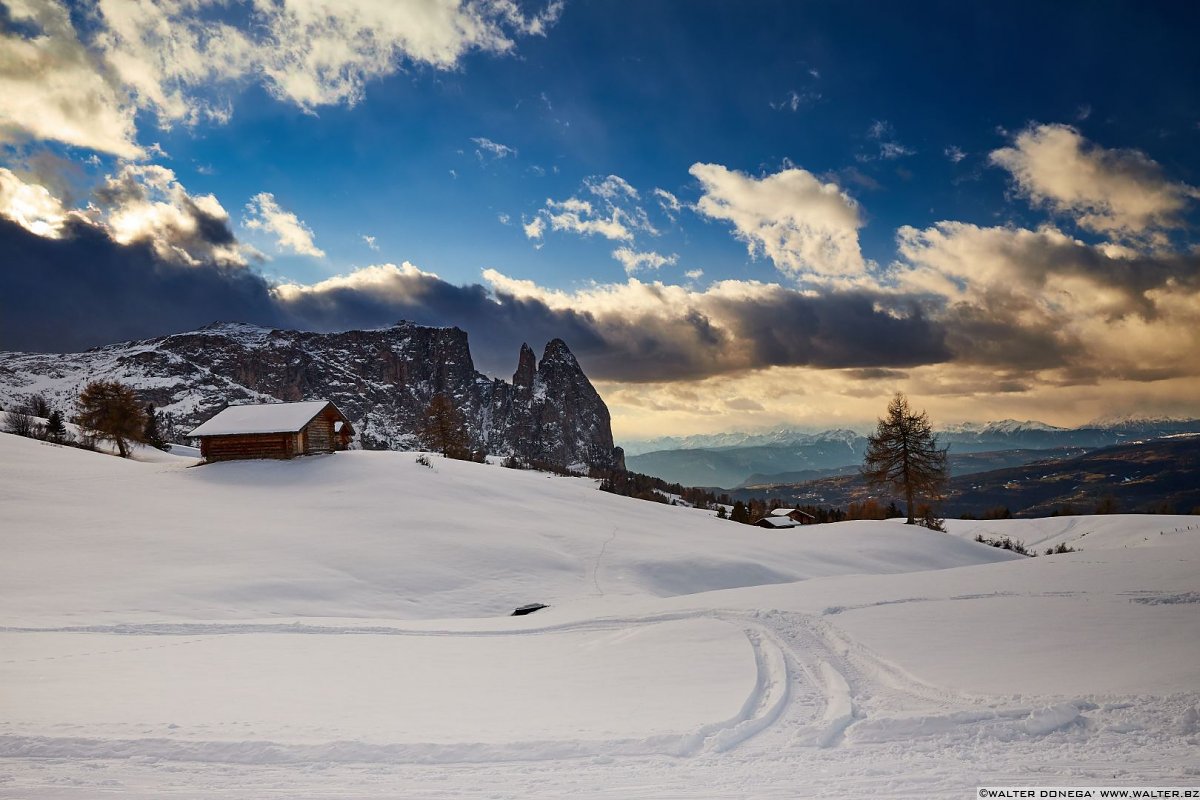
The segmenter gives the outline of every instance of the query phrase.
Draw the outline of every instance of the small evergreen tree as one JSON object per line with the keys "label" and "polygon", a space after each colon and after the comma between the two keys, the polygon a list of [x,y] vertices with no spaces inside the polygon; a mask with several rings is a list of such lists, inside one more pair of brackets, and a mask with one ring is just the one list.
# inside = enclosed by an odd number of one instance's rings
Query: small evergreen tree
{"label": "small evergreen tree", "polygon": [[142,441],[149,445],[164,451],[169,451],[169,445],[160,432],[160,423],[159,416],[155,411],[153,404],[147,404],[145,411],[145,416],[146,420],[142,434]]}
{"label": "small evergreen tree", "polygon": [[56,408],[50,411],[45,428],[45,435],[47,440],[56,443],[63,443],[67,438],[67,430],[63,419],[63,415]]}
{"label": "small evergreen tree", "polygon": [[926,412],[915,413],[902,393],[897,392],[889,404],[886,417],[879,420],[876,433],[870,436],[861,475],[873,486],[888,486],[904,494],[906,502],[907,524],[916,524],[916,499],[920,497],[932,503],[941,500],[947,480],[947,452],[945,448],[939,448]]}
{"label": "small evergreen tree", "polygon": [[737,500],[733,505],[732,510],[730,515],[730,519],[735,522],[746,524],[750,523],[749,512],[745,504],[741,500]]}
{"label": "small evergreen tree", "polygon": [[728,515],[724,505],[718,505],[718,510],[717,517],[720,519],[728,519]]}
{"label": "small evergreen tree", "polygon": [[119,382],[98,380],[88,383],[77,399],[77,413],[76,422],[87,437],[108,438],[114,441],[121,457],[129,457],[129,441],[140,441],[146,425],[145,414],[132,388]]}

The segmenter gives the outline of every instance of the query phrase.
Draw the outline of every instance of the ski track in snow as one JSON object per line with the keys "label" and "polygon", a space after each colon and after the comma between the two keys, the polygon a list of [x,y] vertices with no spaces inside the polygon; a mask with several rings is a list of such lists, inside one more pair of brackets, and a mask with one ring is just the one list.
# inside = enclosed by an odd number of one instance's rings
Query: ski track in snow
{"label": "ski track in snow", "polygon": [[[847,740],[857,743],[897,743],[916,737],[974,737],[973,728],[990,728],[998,738],[1037,737],[1081,725],[1084,711],[1099,711],[1102,707],[1085,699],[1037,706],[962,693],[924,683],[846,635],[829,621],[839,609],[821,616],[781,611],[690,611],[556,624],[511,631],[485,630],[426,630],[397,627],[234,623],[192,623],[0,629],[9,634],[79,633],[112,635],[116,641],[128,638],[178,639],[161,643],[87,651],[44,659],[80,657],[191,645],[218,636],[297,634],[317,636],[507,637],[545,636],[568,632],[625,630],[655,623],[708,618],[739,626],[754,652],[756,682],[738,715],[677,736],[659,736],[638,740],[431,744],[372,744],[345,740],[312,745],[263,741],[183,741],[166,738],[126,739],[0,735],[0,758],[143,759],[251,765],[301,763],[453,764],[610,757],[655,756],[690,757],[729,752],[763,739],[756,750],[787,746],[838,748]],[[1130,705],[1111,704],[1106,711],[1126,711]]]}

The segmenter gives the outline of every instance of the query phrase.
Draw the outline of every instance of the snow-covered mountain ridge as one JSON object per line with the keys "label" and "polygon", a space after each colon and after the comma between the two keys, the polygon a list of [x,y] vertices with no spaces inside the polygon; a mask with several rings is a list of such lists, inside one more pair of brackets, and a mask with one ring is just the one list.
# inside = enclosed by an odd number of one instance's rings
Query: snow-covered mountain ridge
{"label": "snow-covered mountain ridge", "polygon": [[563,340],[549,341],[539,362],[529,345],[522,345],[513,382],[490,378],[475,370],[465,332],[457,328],[434,328],[402,322],[388,328],[324,334],[272,329],[240,323],[217,323],[195,331],[146,340],[114,344],[73,354],[0,353],[0,405],[6,406],[30,394],[40,394],[66,412],[84,384],[96,378],[119,380],[136,388],[140,397],[171,417],[184,432],[227,404],[315,399],[330,399],[354,422],[360,445],[373,449],[411,449],[425,409],[435,394],[447,394],[464,415],[474,448],[559,466],[609,468],[622,465],[622,453],[613,446],[609,411]]}
{"label": "snow-covered mountain ridge", "polygon": [[[1028,434],[1061,434],[1065,436],[1081,432],[1106,432],[1114,434],[1147,435],[1166,435],[1200,430],[1200,420],[1195,418],[1124,416],[1098,418],[1073,428],[1056,426],[1035,420],[1020,420],[1011,419],[983,422],[963,422],[944,425],[936,431],[945,442],[993,436],[1016,437]],[[866,437],[874,428],[841,428],[815,431],[809,428],[781,427],[764,432],[733,432],[659,437],[641,440],[621,440],[620,444],[628,457],[651,452],[690,449],[720,449],[738,447],[780,446],[802,445],[833,440],[853,441],[857,437]]]}

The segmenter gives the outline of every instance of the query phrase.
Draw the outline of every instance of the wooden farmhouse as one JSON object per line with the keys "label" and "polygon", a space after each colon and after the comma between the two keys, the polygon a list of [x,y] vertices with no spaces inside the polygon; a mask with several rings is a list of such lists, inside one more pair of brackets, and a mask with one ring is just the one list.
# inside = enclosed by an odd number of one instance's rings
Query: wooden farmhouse
{"label": "wooden farmhouse", "polygon": [[288,459],[300,455],[327,453],[346,449],[354,433],[351,423],[330,400],[229,406],[189,433],[189,437],[199,439],[202,458],[209,462],[238,459]]}

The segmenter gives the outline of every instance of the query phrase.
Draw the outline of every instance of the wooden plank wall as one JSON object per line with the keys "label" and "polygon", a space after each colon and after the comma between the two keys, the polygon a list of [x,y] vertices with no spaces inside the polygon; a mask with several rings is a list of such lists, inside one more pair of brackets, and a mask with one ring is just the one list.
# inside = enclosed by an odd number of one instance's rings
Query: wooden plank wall
{"label": "wooden plank wall", "polygon": [[204,437],[201,441],[201,456],[208,461],[239,459],[267,458],[284,459],[293,457],[296,453],[295,436],[291,434],[245,434],[239,435]]}
{"label": "wooden plank wall", "polygon": [[333,452],[334,446],[333,420],[329,415],[321,414],[303,428],[304,453],[322,453]]}

